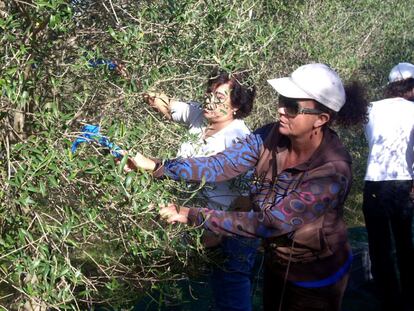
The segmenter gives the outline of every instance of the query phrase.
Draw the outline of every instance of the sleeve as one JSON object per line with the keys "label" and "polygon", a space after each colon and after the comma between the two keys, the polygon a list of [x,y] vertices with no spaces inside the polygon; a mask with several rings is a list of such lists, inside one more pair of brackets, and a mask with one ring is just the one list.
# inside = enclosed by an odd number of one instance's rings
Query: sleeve
{"label": "sleeve", "polygon": [[171,114],[173,121],[186,124],[189,127],[201,127],[204,119],[202,110],[200,104],[196,102],[191,102],[187,103],[179,101],[174,101],[170,108]]}
{"label": "sleeve", "polygon": [[230,236],[234,236],[259,237],[264,238],[280,236],[296,230],[305,225],[316,221],[319,217],[335,208],[339,208],[347,196],[349,189],[350,174],[346,170],[344,174],[340,173],[335,173],[323,176],[311,177],[303,181],[300,186],[290,192],[282,199],[273,205],[265,208],[261,207],[261,211],[239,212],[228,212],[215,210],[211,210],[204,208],[190,208],[189,215],[189,224],[196,225],[200,225],[209,230],[215,233]]}
{"label": "sleeve", "polygon": [[250,134],[235,144],[221,152],[209,157],[189,158],[181,158],[164,161],[166,162],[153,173],[156,178],[167,176],[173,179],[177,180],[181,179],[196,182],[202,181],[211,182],[219,182],[228,180],[248,171],[255,167],[259,158],[263,142],[260,135]]}

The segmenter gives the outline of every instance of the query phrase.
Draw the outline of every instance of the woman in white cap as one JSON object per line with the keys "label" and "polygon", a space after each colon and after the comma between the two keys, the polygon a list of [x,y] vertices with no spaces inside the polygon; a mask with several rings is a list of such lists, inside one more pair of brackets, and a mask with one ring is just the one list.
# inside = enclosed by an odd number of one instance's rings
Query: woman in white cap
{"label": "woman in white cap", "polygon": [[279,121],[260,128],[240,142],[218,154],[210,157],[168,160],[161,163],[138,154],[129,164],[153,171],[155,177],[165,176],[175,179],[217,181],[227,180],[254,168],[254,178],[251,182],[250,196],[252,203],[251,211],[229,212],[211,210],[206,208],[179,207],[173,204],[161,208],[160,213],[170,223],[180,222],[203,227],[217,234],[263,238],[265,246],[264,298],[264,310],[339,310],[347,282],[352,256],[343,219],[343,206],[351,185],[351,158],[335,133],[328,125],[334,121],[346,126],[363,122],[366,118],[367,105],[361,89],[355,84],[346,90],[335,71],[323,64],[310,64],[299,67],[289,77],[269,80],[270,85],[279,93]]}
{"label": "woman in white cap", "polygon": [[[414,65],[409,63],[400,63],[393,67],[389,75],[389,81],[385,90],[385,99],[373,102],[369,110],[369,121],[365,128],[365,132],[369,146],[369,154],[365,179],[363,209],[368,235],[370,256],[372,267],[372,272],[383,310],[414,310],[413,298],[414,290],[414,253],[412,227],[414,205],[409,194],[413,192],[414,132]],[[393,245],[395,245],[397,261],[395,262]],[[399,271],[396,270],[396,263]]]}

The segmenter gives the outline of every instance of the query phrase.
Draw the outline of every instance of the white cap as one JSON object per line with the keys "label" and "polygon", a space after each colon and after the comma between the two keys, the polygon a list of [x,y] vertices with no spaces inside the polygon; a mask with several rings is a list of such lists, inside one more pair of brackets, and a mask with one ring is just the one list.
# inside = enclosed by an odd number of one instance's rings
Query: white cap
{"label": "white cap", "polygon": [[389,83],[395,82],[411,78],[414,78],[414,65],[410,63],[403,62],[393,67],[389,75]]}
{"label": "white cap", "polygon": [[341,109],[345,102],[346,97],[344,88],[340,78],[336,72],[325,64],[316,63],[304,65],[298,68],[288,77],[273,79],[267,81],[280,95],[290,98],[298,98],[311,99],[315,100],[334,111],[337,112]]}

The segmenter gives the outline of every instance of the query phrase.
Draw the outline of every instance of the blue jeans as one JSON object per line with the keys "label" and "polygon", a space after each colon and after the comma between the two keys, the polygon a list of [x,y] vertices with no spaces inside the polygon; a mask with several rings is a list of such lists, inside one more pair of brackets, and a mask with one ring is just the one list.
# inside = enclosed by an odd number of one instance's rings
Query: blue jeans
{"label": "blue jeans", "polygon": [[257,250],[260,243],[260,239],[252,239],[240,237],[224,237],[220,245],[225,261],[220,267],[215,267],[210,276],[210,283],[213,291],[216,308],[221,311],[252,311],[252,303],[251,299],[252,291],[251,281],[252,275],[252,271],[255,261]]}

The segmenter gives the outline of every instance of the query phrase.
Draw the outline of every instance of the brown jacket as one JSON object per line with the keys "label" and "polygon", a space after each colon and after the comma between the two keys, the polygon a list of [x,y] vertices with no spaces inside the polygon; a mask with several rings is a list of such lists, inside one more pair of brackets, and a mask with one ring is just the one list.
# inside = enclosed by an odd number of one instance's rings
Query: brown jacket
{"label": "brown jacket", "polygon": [[155,176],[166,175],[176,179],[183,178],[190,181],[220,181],[229,179],[254,168],[254,178],[251,182],[250,196],[252,201],[252,212],[228,212],[191,208],[189,215],[189,222],[198,225],[202,225],[215,233],[227,235],[240,235],[250,237],[261,237],[265,240],[266,255],[276,273],[286,274],[287,262],[291,262],[287,279],[294,281],[309,281],[327,278],[340,269],[349,257],[350,249],[347,240],[346,227],[343,220],[343,205],[349,191],[351,182],[351,158],[341,143],[335,132],[328,128],[324,129],[324,136],[321,144],[308,161],[292,168],[281,170],[281,164],[290,141],[278,132],[279,123],[273,123],[258,130],[239,143],[219,154],[206,158],[178,159],[167,161],[156,171]]}

